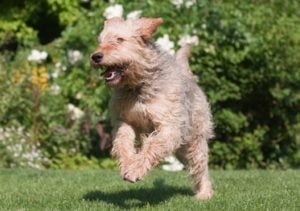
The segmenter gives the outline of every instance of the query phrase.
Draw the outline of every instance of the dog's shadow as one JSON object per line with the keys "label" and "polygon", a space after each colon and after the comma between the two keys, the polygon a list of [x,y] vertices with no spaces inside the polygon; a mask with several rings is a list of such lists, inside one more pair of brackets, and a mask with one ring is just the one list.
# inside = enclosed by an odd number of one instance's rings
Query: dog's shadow
{"label": "dog's shadow", "polygon": [[163,179],[154,181],[153,188],[143,188],[128,190],[124,190],[112,193],[106,193],[99,190],[92,191],[87,193],[82,198],[87,201],[102,201],[119,207],[123,209],[128,209],[134,207],[142,207],[146,205],[155,205],[160,203],[166,201],[174,196],[179,195],[192,195],[191,189],[170,186],[165,184]]}

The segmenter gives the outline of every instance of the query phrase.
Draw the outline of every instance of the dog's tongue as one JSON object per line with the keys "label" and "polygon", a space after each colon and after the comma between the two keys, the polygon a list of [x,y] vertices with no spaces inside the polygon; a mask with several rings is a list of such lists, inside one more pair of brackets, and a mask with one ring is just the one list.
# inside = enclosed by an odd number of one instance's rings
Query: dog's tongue
{"label": "dog's tongue", "polygon": [[116,73],[114,70],[109,70],[105,72],[104,73],[103,75],[106,80],[111,80],[115,77]]}

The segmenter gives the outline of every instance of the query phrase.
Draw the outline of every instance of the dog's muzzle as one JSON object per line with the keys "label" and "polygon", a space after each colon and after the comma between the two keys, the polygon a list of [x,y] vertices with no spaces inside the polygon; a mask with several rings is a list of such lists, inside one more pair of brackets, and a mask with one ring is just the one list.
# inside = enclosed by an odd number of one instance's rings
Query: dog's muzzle
{"label": "dog's muzzle", "polygon": [[91,60],[92,60],[94,64],[100,64],[102,60],[104,55],[102,54],[104,53],[98,52],[95,53],[91,55]]}

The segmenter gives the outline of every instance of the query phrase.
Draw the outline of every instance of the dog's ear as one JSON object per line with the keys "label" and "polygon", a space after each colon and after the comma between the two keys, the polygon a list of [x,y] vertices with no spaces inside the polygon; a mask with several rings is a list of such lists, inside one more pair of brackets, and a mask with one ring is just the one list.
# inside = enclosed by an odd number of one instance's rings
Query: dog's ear
{"label": "dog's ear", "polygon": [[138,25],[138,31],[141,37],[145,40],[149,40],[152,36],[153,33],[155,32],[159,25],[163,23],[163,19],[161,18],[143,18],[136,20]]}

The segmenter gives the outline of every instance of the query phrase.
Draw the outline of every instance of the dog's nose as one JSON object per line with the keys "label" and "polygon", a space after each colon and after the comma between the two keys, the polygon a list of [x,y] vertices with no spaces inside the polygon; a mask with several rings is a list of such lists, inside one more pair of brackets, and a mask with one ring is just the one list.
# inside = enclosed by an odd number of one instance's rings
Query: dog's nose
{"label": "dog's nose", "polygon": [[97,53],[92,54],[91,59],[94,61],[92,62],[99,63],[100,63],[103,57],[103,54],[101,52],[97,52]]}

